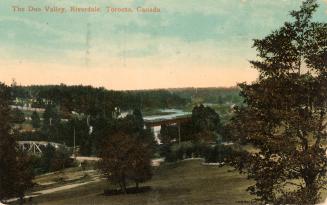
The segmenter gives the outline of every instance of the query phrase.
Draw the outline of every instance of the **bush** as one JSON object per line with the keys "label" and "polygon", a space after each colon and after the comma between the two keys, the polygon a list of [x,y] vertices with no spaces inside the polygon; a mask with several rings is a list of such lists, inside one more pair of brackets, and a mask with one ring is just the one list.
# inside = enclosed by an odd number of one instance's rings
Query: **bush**
{"label": "bush", "polygon": [[174,144],[170,146],[166,145],[161,148],[164,150],[162,153],[166,160],[166,161],[170,162],[174,162],[180,160],[182,160],[188,158],[199,157],[203,157],[204,150],[206,150],[206,148],[204,147],[208,146],[201,143],[192,143],[191,141],[187,141],[179,144]]}
{"label": "bush", "polygon": [[227,158],[231,155],[232,150],[231,148],[221,144],[219,144],[212,147],[208,147],[204,154],[205,162],[210,163],[217,163],[226,162]]}
{"label": "bush", "polygon": [[57,149],[50,145],[50,144],[48,145],[47,145],[42,154],[40,158],[35,160],[34,168],[39,172],[45,173],[47,172],[54,171],[58,171],[72,166],[74,161],[74,160],[70,158],[71,153],[67,149],[60,147],[62,148]]}
{"label": "bush", "polygon": [[231,147],[228,147],[221,144],[216,145],[212,146],[207,144],[201,143],[193,143],[189,141],[187,142],[183,142],[179,144],[175,144],[170,146],[164,144],[161,148],[162,152],[161,152],[165,158],[166,162],[175,162],[179,160],[183,160],[183,159],[200,157],[205,158],[205,161],[210,163],[225,162],[230,155],[232,151]]}

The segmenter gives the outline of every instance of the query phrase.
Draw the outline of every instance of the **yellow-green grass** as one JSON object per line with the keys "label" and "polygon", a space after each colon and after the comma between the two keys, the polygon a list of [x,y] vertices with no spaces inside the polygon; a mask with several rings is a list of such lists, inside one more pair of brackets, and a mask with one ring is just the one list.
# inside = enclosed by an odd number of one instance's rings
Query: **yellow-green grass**
{"label": "yellow-green grass", "polygon": [[97,171],[91,170],[82,170],[82,168],[78,167],[73,167],[75,168],[70,168],[60,171],[50,173],[42,175],[36,176],[34,180],[35,185],[32,191],[33,192],[46,189],[50,189],[66,185],[87,182],[94,179],[94,177],[97,177],[98,175]]}
{"label": "yellow-green grass", "polygon": [[[245,189],[254,182],[246,179],[246,176],[240,174],[229,167],[207,166],[201,165],[202,160],[190,160],[169,164],[165,164],[155,170],[153,179],[141,186],[150,186],[151,190],[145,193],[107,196],[103,195],[104,189],[114,189],[116,186],[110,185],[105,179],[99,182],[95,182],[71,189],[36,197],[32,201],[26,204],[53,205],[79,204],[82,205],[87,204],[100,205],[104,204],[117,205],[144,205],[148,204],[161,205],[200,204],[198,205],[215,204],[251,204],[252,197]],[[323,192],[322,197],[322,202],[327,196],[327,192]]]}
{"label": "yellow-green grass", "polygon": [[78,204],[96,204],[139,205],[149,204],[168,205],[193,204],[248,204],[252,198],[245,190],[252,182],[248,180],[243,176],[234,171],[229,167],[205,166],[201,165],[201,161],[197,160],[190,160],[177,163],[164,165],[157,169],[152,180],[142,185],[145,186],[150,186],[151,190],[144,193],[123,195],[107,196],[103,195],[103,190],[115,188],[104,180],[71,189],[37,197],[34,198],[31,203],[55,205]]}

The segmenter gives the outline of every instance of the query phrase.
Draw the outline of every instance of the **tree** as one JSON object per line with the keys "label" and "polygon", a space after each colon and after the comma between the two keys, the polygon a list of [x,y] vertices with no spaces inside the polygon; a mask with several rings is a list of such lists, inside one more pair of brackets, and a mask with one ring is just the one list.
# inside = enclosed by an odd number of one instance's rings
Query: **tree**
{"label": "tree", "polygon": [[111,182],[118,185],[123,193],[127,193],[127,182],[130,180],[135,182],[137,188],[139,183],[143,182],[151,178],[151,156],[146,144],[144,144],[138,140],[133,136],[123,133],[116,133],[108,138],[104,144],[100,153],[100,157],[99,168],[106,178]]}
{"label": "tree", "polygon": [[31,116],[32,124],[33,128],[40,128],[41,124],[41,121],[39,115],[36,111],[34,111]]}
{"label": "tree", "polygon": [[61,170],[71,165],[72,161],[70,158],[70,154],[71,155],[68,150],[62,147],[60,147],[57,149],[53,146],[50,144],[48,144],[43,151],[40,161],[40,167],[42,171],[42,172],[47,173],[45,172],[56,171]]}
{"label": "tree", "polygon": [[28,189],[32,187],[33,174],[30,167],[29,158],[24,154],[18,151],[18,149],[15,138],[14,133],[11,127],[11,118],[9,104],[9,88],[4,85],[5,84],[0,84],[0,201],[3,201],[12,197],[18,197],[23,199],[25,193]]}
{"label": "tree", "polygon": [[48,104],[45,109],[45,112],[43,113],[44,125],[45,126],[49,127],[54,126],[60,124],[61,119],[60,118],[59,112],[55,105],[51,104]]}
{"label": "tree", "polygon": [[188,122],[184,122],[179,125],[162,125],[161,128],[159,137],[161,142],[164,144],[170,144],[174,142],[179,142],[179,133],[181,137],[181,141],[206,142],[212,142],[217,140],[222,129],[222,127],[219,114],[216,111],[209,107],[206,107],[201,104],[200,106],[195,106],[192,111],[192,120]]}
{"label": "tree", "polygon": [[222,127],[219,114],[215,112],[216,111],[209,107],[206,107],[201,104],[200,106],[195,106],[192,111],[192,117],[193,131],[194,135],[193,137],[195,141],[207,141],[209,142],[216,141],[219,136]]}
{"label": "tree", "polygon": [[129,114],[124,118],[120,119],[118,122],[118,128],[119,130],[123,130],[127,133],[137,135],[141,135],[144,129],[144,122],[142,114],[140,110],[138,109],[134,109],[133,112],[133,114]]}
{"label": "tree", "polygon": [[33,180],[34,178],[34,172],[32,164],[32,157],[21,151],[18,151],[17,154],[16,174],[14,179],[15,179],[14,185],[15,189],[15,195],[19,197],[21,205],[24,201],[25,192],[34,186]]}
{"label": "tree", "polygon": [[45,148],[42,153],[40,165],[40,167],[42,170],[42,172],[49,172],[51,170],[52,162],[55,157],[55,147],[54,147],[49,144],[45,147]]}
{"label": "tree", "polygon": [[142,113],[140,109],[134,109],[133,112],[133,118],[135,122],[136,130],[138,130],[142,131],[144,128],[144,122]]}
{"label": "tree", "polygon": [[23,112],[17,108],[16,108],[12,110],[11,113],[12,117],[11,118],[13,123],[21,124],[22,123],[25,121],[25,116]]}
{"label": "tree", "polygon": [[162,125],[160,131],[159,140],[160,138],[161,143],[169,145],[178,140],[178,127],[174,125]]}
{"label": "tree", "polygon": [[61,121],[59,110],[54,104],[48,104],[45,109],[45,111],[43,114],[43,124],[41,132],[42,130],[43,135],[47,136],[47,140],[50,141],[52,141],[59,142],[60,136],[60,131],[62,130]]}
{"label": "tree", "polygon": [[71,154],[67,149],[63,147],[60,147],[55,150],[54,157],[51,162],[51,171],[55,171],[62,170],[72,165],[73,159],[70,158]]}
{"label": "tree", "polygon": [[257,149],[258,153],[242,153],[235,157],[234,166],[247,173],[248,177],[255,180],[255,184],[247,189],[264,203],[283,204],[314,204],[318,202],[320,197],[320,191],[326,183],[326,177],[327,162],[323,145],[326,141],[327,81],[326,49],[327,41],[327,23],[311,22],[312,16],[318,6],[315,0],[306,0],[298,11],[290,12],[295,21],[285,23],[282,27],[260,40],[254,40],[254,46],[258,52],[258,60],[250,62],[259,72],[259,78],[252,84],[241,84],[241,93],[245,100],[246,106],[236,108],[231,124],[233,128],[232,135],[237,140],[254,145]]}
{"label": "tree", "polygon": [[117,124],[116,129],[118,131],[122,131],[135,137],[140,141],[141,141],[151,146],[152,149],[154,149],[156,145],[156,142],[154,138],[154,134],[151,129],[152,128],[146,127],[145,129],[145,126],[142,114],[140,110],[138,109],[134,109],[132,114],[127,115],[125,118],[120,119],[115,123]]}
{"label": "tree", "polygon": [[103,145],[105,140],[108,135],[112,134],[114,125],[114,120],[110,118],[108,119],[109,118],[97,117],[99,118],[92,119],[91,123],[93,128],[93,132],[91,133],[92,143],[93,141],[93,146],[95,150],[93,154],[94,154],[98,155]]}
{"label": "tree", "polygon": [[144,144],[138,141],[137,141],[131,152],[132,152],[131,164],[132,168],[131,168],[129,173],[128,174],[129,178],[134,181],[137,189],[139,188],[139,184],[147,181],[151,179],[152,177],[151,158],[152,154],[152,150],[150,146],[151,145]]}
{"label": "tree", "polygon": [[194,124],[195,133],[196,132],[201,132],[206,130],[211,131],[219,131],[220,126],[220,116],[212,108],[208,107],[206,107],[201,104],[200,106],[196,106],[193,108],[192,115],[192,120]]}

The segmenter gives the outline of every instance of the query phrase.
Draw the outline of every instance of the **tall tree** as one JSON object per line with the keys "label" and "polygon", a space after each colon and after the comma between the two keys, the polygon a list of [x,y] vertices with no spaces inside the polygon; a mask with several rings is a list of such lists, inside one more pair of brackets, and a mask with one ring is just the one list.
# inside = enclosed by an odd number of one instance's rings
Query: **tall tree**
{"label": "tall tree", "polygon": [[160,138],[161,143],[169,145],[177,141],[178,141],[178,128],[177,126],[167,125],[162,125],[160,131],[159,140]]}
{"label": "tall tree", "polygon": [[61,119],[58,107],[54,104],[50,103],[46,106],[45,111],[43,114],[43,120],[42,133],[46,136],[48,141],[60,142],[60,132],[62,129],[61,123]]}
{"label": "tall tree", "polygon": [[194,140],[203,141],[215,141],[219,138],[222,126],[220,121],[220,117],[218,113],[215,112],[215,110],[209,107],[206,107],[201,104],[200,106],[195,106],[192,111],[192,122],[193,126]]}
{"label": "tall tree", "polygon": [[52,162],[55,157],[55,151],[56,153],[55,147],[51,146],[53,145],[48,144],[43,151],[40,163],[40,167],[44,173],[51,171],[52,171]]}
{"label": "tall tree", "polygon": [[25,191],[31,187],[32,183],[31,181],[33,177],[30,167],[29,158],[25,155],[19,152],[10,122],[11,122],[10,110],[9,105],[9,88],[4,85],[5,84],[0,84],[0,201],[2,201],[12,197],[18,197],[23,198]]}
{"label": "tall tree", "polygon": [[127,193],[127,189],[126,189],[128,181],[134,181],[137,188],[139,183],[143,182],[150,179],[152,175],[151,172],[151,156],[147,145],[138,140],[135,136],[123,133],[117,133],[110,136],[104,143],[100,153],[100,157],[99,168],[106,177],[113,183],[119,185],[123,193]]}
{"label": "tall tree", "polygon": [[151,144],[152,147],[154,147],[156,143],[153,132],[150,128],[145,128],[144,120],[142,114],[142,112],[138,109],[134,109],[132,114],[127,115],[126,117],[118,120],[116,129],[119,131],[124,131],[124,132],[134,136],[139,140],[144,142],[147,144]]}
{"label": "tall tree", "polygon": [[245,107],[236,108],[236,114],[232,121],[234,139],[253,144],[257,149],[258,153],[246,153],[237,157],[234,163],[241,170],[245,170],[250,178],[255,180],[255,184],[248,189],[250,193],[256,195],[258,199],[266,203],[283,204],[289,203],[296,204],[313,204],[319,201],[320,191],[326,183],[326,173],[327,163],[323,144],[326,140],[327,88],[327,68],[326,64],[327,38],[327,23],[311,22],[312,16],[318,6],[315,0],[305,0],[299,11],[294,11],[290,13],[294,20],[286,23],[279,29],[262,39],[254,41],[254,46],[258,52],[258,60],[250,62],[259,72],[259,78],[252,84],[241,84],[242,92],[246,105]]}
{"label": "tall tree", "polygon": [[54,104],[48,104],[45,109],[45,112],[43,113],[44,125],[45,126],[49,127],[58,125],[59,123],[60,125],[60,118],[59,111]]}
{"label": "tall tree", "polygon": [[39,115],[36,111],[34,111],[31,116],[32,124],[33,128],[40,128],[41,124],[41,121]]}

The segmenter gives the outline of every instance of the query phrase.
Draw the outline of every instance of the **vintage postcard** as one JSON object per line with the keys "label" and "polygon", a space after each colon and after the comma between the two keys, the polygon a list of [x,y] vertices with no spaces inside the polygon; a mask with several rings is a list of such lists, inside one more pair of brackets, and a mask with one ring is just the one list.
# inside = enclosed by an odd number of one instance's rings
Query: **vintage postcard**
{"label": "vintage postcard", "polygon": [[0,204],[75,205],[102,204],[129,205],[154,205],[269,204],[327,204],[327,0],[1,0],[0,7]]}

